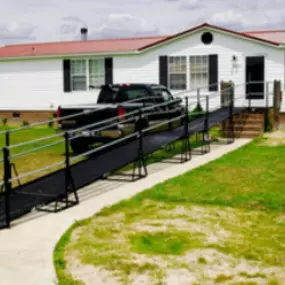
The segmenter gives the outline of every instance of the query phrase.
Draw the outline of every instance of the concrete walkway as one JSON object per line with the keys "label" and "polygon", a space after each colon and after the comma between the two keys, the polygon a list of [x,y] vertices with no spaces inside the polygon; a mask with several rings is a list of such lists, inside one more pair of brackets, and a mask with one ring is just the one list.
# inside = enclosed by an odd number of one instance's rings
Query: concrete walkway
{"label": "concrete walkway", "polygon": [[245,139],[241,139],[230,145],[213,145],[210,153],[202,156],[201,155],[193,156],[192,160],[183,164],[175,163],[158,163],[148,166],[149,174],[147,178],[134,182],[119,181],[112,179],[99,181],[79,191],[81,203],[77,206],[56,214],[45,214],[33,213],[21,219],[14,222],[11,229],[0,231],[0,285],[48,285],[57,284],[56,277],[53,265],[53,251],[56,244],[60,237],[73,222],[91,216],[106,206],[116,203],[122,199],[126,199],[154,185],[186,172],[218,158],[248,143],[251,140]]}

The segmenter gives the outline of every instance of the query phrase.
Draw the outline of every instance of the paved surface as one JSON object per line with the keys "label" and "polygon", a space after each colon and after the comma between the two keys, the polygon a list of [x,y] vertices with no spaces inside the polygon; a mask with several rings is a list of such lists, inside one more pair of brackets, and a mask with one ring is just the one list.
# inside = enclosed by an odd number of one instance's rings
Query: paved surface
{"label": "paved surface", "polygon": [[128,198],[154,185],[193,169],[218,158],[229,152],[234,150],[251,141],[247,139],[241,139],[230,145],[213,145],[210,154],[193,156],[192,160],[184,164],[169,162],[164,162],[158,163],[148,166],[149,176],[146,178],[135,182],[123,181],[121,177],[112,177],[107,180],[101,180],[79,191],[81,204],[80,205],[56,214],[33,213],[25,217],[14,222],[11,229],[0,231],[0,285],[51,285],[57,283],[53,264],[53,250],[58,240],[65,231],[74,221],[86,218],[101,210],[104,207],[116,203],[121,200]]}

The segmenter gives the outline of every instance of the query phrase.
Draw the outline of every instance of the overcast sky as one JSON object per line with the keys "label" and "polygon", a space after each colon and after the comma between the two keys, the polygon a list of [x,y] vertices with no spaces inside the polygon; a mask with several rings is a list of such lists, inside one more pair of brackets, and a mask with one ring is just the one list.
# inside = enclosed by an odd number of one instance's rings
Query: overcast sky
{"label": "overcast sky", "polygon": [[238,30],[259,29],[285,28],[285,9],[284,0],[165,0],[104,0],[100,1],[92,0],[0,0],[0,43],[5,44],[29,42],[40,42],[78,39],[80,28],[86,26],[89,30],[89,39],[129,36],[136,36],[164,34],[169,34],[184,30],[201,23],[206,22],[224,27]]}

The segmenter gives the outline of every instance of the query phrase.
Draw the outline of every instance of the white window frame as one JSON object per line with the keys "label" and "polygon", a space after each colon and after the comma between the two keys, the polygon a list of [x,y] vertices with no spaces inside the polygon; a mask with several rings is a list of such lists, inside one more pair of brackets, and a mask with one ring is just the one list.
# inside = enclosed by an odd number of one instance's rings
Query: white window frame
{"label": "white window frame", "polygon": [[[76,59],[71,59],[71,70],[70,74],[71,90],[73,92],[86,92],[94,89],[92,88],[90,88],[90,71],[89,67],[91,59],[92,60],[97,60],[102,62],[103,69],[103,72],[99,74],[103,75],[103,81],[101,85],[105,84],[105,71],[106,73],[105,66],[105,58],[90,58],[86,59],[74,58]],[[82,75],[80,74],[77,75],[72,72],[72,63],[77,61],[85,61],[85,73],[84,75],[86,77],[86,86],[85,90],[74,90],[73,87],[73,77],[76,76],[84,76]],[[99,88],[99,86],[95,86],[95,89]]]}
{"label": "white window frame", "polygon": [[[105,71],[106,73],[105,66],[105,60],[103,58],[99,59],[90,58],[89,60],[88,58],[88,65],[87,69],[88,79],[88,85],[89,87],[91,82],[90,77],[93,74],[90,74],[90,61],[97,61],[101,63],[102,65],[102,69],[101,71],[99,66],[99,71],[98,73],[94,73],[93,76],[99,77],[103,77],[103,81],[96,86],[95,84],[95,88],[101,88],[99,87],[105,83]],[[89,88],[90,91],[90,86]]]}
{"label": "white window frame", "polygon": [[[87,68],[86,63],[87,65],[86,59],[72,59],[71,62],[71,68],[70,75],[71,79],[70,77],[71,91],[74,92],[83,92],[88,90],[87,87],[88,86],[87,83],[88,79],[87,81],[87,75],[86,70],[87,72]],[[74,80],[73,78],[77,76],[85,76],[86,78],[86,89],[84,90],[74,90],[73,86],[74,84]],[[85,62],[85,74],[79,74],[73,73],[73,68],[74,70],[73,66],[75,63],[76,62],[80,62],[78,61],[83,62]]]}
{"label": "white window frame", "polygon": [[[188,85],[187,74],[187,56],[183,56],[177,55],[179,56],[169,56],[168,59],[168,86],[170,90],[187,90]],[[170,67],[170,60],[172,59],[176,59],[178,58],[182,59],[183,57],[185,60],[185,72],[171,72]],[[173,75],[174,74],[184,74],[185,76],[185,88],[171,88],[171,75]]]}
{"label": "white window frame", "polygon": [[[188,71],[189,85],[191,90],[202,88],[206,88],[208,87],[209,77],[209,55],[191,55],[188,60],[189,64]],[[193,83],[192,79],[193,75],[196,76],[200,74],[205,75],[206,73],[206,80],[205,84],[201,83],[197,83],[197,77],[196,80],[193,85],[192,83]],[[192,68],[192,64],[191,59],[195,59],[194,60],[196,67],[195,71],[193,73]],[[197,58],[200,58],[201,60],[198,64],[200,63],[201,65],[197,67]],[[206,59],[206,61],[203,60]]]}

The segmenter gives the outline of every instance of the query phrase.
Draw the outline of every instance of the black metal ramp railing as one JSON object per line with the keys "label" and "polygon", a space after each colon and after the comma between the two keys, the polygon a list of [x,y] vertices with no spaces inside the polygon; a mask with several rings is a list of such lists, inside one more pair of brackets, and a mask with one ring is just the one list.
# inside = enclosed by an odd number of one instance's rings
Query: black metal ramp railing
{"label": "black metal ramp railing", "polygon": [[[41,211],[58,211],[77,204],[79,200],[77,194],[77,190],[91,183],[107,174],[122,168],[130,163],[134,163],[133,179],[145,177],[147,173],[145,157],[163,147],[178,141],[182,141],[181,148],[181,163],[191,159],[191,151],[190,136],[197,133],[202,134],[202,154],[210,151],[209,130],[214,126],[226,120],[232,121],[234,115],[244,111],[248,106],[235,107],[235,101],[240,98],[234,96],[234,85],[222,92],[228,92],[228,98],[214,110],[210,108],[211,100],[216,100],[220,96],[219,92],[209,96],[199,96],[199,103],[204,106],[204,111],[200,114],[193,116],[192,112],[198,101],[188,102],[193,99],[190,95],[185,97],[183,113],[174,113],[173,117],[146,128],[141,128],[132,134],[95,148],[76,156],[72,156],[69,149],[70,141],[79,137],[78,132],[90,128],[96,131],[101,131],[128,121],[141,120],[154,109],[158,111],[163,107],[173,104],[173,102],[166,102],[150,106],[142,107],[134,112],[125,114],[123,118],[116,117],[112,118],[60,134],[22,143],[10,146],[10,138],[11,132],[6,132],[6,146],[3,150],[4,164],[4,192],[0,192],[0,227],[9,227],[11,221],[29,212],[35,208]],[[64,154],[64,160],[23,174],[12,176],[12,166],[11,159],[16,159],[52,146],[58,143],[63,143],[65,147]],[[11,155],[11,150],[37,142],[42,142],[53,138],[62,138],[60,142],[56,142]],[[15,185],[14,181],[19,181],[23,178],[42,173],[48,170],[54,170],[50,173],[42,175],[32,181]],[[163,126],[167,126],[164,131],[155,131]],[[228,143],[233,142],[234,136],[228,137]],[[173,127],[175,122],[182,122],[177,126]],[[85,159],[78,162],[81,158]]]}

